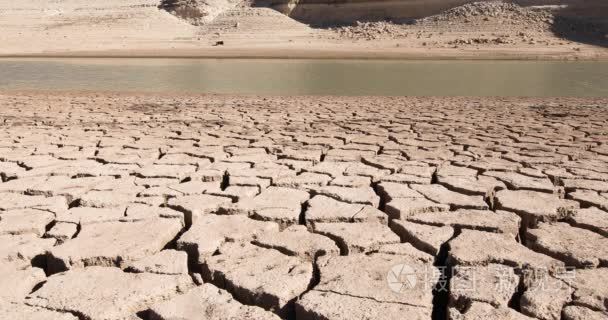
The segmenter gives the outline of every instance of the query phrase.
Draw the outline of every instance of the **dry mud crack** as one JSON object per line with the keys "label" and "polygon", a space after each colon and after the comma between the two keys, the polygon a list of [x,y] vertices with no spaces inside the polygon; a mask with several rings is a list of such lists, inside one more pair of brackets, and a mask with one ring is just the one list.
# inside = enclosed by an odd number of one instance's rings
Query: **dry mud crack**
{"label": "dry mud crack", "polygon": [[604,319],[608,318],[608,99],[393,98],[187,96],[86,94],[0,94],[0,318],[5,319],[389,319],[514,319]]}

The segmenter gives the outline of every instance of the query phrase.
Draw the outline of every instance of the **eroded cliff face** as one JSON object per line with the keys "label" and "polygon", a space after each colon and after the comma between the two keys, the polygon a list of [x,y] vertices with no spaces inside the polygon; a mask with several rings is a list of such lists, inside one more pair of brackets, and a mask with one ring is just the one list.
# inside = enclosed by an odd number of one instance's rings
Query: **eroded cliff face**
{"label": "eroded cliff face", "polygon": [[159,8],[163,9],[195,25],[201,25],[212,21],[220,14],[225,11],[235,7],[241,0],[162,0],[159,6]]}
{"label": "eroded cliff face", "polygon": [[[257,0],[256,4],[262,6],[269,6],[298,20],[315,25],[327,25],[348,24],[358,21],[377,21],[381,20],[406,21],[436,14],[448,9],[468,3],[484,1],[496,1],[494,0],[404,0]],[[598,22],[606,22],[608,18],[608,2],[601,0],[513,0],[512,2],[524,6],[541,6],[550,5],[564,6],[561,10],[565,16],[571,17],[588,18]]]}

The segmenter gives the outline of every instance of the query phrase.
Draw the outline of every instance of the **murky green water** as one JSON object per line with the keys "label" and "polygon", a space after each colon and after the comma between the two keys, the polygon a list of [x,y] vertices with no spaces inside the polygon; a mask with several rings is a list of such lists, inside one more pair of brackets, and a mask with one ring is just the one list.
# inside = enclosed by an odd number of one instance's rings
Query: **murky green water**
{"label": "murky green water", "polygon": [[403,61],[357,60],[303,60],[205,59],[0,59],[0,90],[89,90],[253,94],[306,95],[370,95],[465,96],[555,96],[608,97],[608,62],[551,62],[521,61]]}

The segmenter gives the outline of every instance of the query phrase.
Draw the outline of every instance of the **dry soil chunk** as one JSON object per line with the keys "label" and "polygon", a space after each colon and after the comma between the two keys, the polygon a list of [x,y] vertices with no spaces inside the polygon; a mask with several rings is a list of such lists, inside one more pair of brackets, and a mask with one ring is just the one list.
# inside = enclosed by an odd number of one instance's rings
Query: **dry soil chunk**
{"label": "dry soil chunk", "polygon": [[605,285],[608,283],[608,270],[604,268],[600,268],[598,269],[589,269],[585,270],[577,269],[573,278],[568,281],[575,291],[572,297],[575,304],[585,306],[595,310],[600,310],[604,312],[608,312],[608,286]]}
{"label": "dry soil chunk", "polygon": [[564,306],[572,300],[571,297],[574,290],[564,281],[555,277],[544,270],[542,271],[528,271],[524,273],[524,292],[520,299],[521,312],[532,317],[545,320],[557,320],[561,319],[562,310]]}
{"label": "dry soil chunk", "polygon": [[[419,261],[406,259],[402,256],[382,254],[339,256],[323,258],[319,261],[320,275],[320,283],[313,289],[317,291],[338,293],[347,296],[363,298],[386,303],[400,303],[411,306],[416,306],[422,308],[432,308],[432,287],[437,283],[437,271],[432,264]],[[413,279],[405,286],[398,281],[403,281],[401,272],[404,264],[408,266],[408,273]]]}
{"label": "dry soil chunk", "polygon": [[603,210],[608,210],[608,193],[601,194],[595,191],[589,190],[578,190],[569,194],[569,197],[580,202],[584,205],[591,206],[595,206]]}
{"label": "dry soil chunk", "polygon": [[27,268],[23,270],[0,270],[0,288],[4,288],[5,290],[0,291],[0,301],[17,302],[22,302],[25,297],[31,292],[34,287],[42,282],[47,278],[43,270],[39,268],[34,267],[32,268]]}
{"label": "dry soil chunk", "polygon": [[447,212],[431,212],[412,215],[407,217],[406,220],[418,223],[436,226],[449,226],[461,229],[471,229],[489,232],[508,233],[514,236],[518,234],[521,220],[519,216],[514,213],[505,211],[499,211],[495,212],[487,210],[458,210]]}
{"label": "dry soil chunk", "polygon": [[401,220],[392,220],[389,225],[393,231],[401,237],[402,241],[412,243],[415,247],[432,255],[437,255],[440,249],[440,247],[452,237],[454,233],[454,229],[448,226],[439,227],[414,223]]}
{"label": "dry soil chunk", "polygon": [[451,207],[446,204],[440,204],[429,200],[425,198],[397,198],[386,204],[385,210],[391,219],[405,219],[409,216],[419,214],[434,212],[448,211]]}
{"label": "dry soil chunk", "polygon": [[545,177],[543,178],[537,178],[513,172],[489,171],[484,173],[484,175],[496,178],[504,182],[508,186],[513,189],[524,190],[530,190],[542,192],[553,193],[556,189],[549,179]]}
{"label": "dry soil chunk", "polygon": [[157,304],[150,308],[150,320],[173,320],[177,319],[184,320],[214,319],[219,320],[247,319],[258,320],[280,320],[278,316],[259,307],[244,305],[234,299],[231,294],[210,284],[206,284],[193,289],[182,295],[177,296],[168,301]]}
{"label": "dry soil chunk", "polygon": [[461,209],[475,209],[484,210],[489,208],[487,204],[484,201],[482,196],[471,196],[451,191],[444,187],[436,184],[428,185],[419,185],[415,184],[411,187],[422,194],[427,198],[438,203],[449,205],[452,210]]}
{"label": "dry soil chunk", "polygon": [[502,190],[496,193],[497,208],[504,210],[515,212],[525,217],[528,221],[528,225],[534,226],[540,221],[553,221],[564,218],[572,214],[578,208],[578,204],[574,201],[561,199],[555,194],[551,194],[524,190],[516,191],[506,190]]}
{"label": "dry soil chunk", "polygon": [[183,227],[177,219],[155,219],[138,222],[113,222],[84,226],[77,237],[51,249],[49,253],[49,269],[55,272],[69,269],[95,265],[102,266],[122,266],[128,263],[157,253],[168,243],[173,240]]}
{"label": "dry soil chunk", "polygon": [[324,195],[335,199],[341,201],[354,204],[363,204],[370,205],[377,208],[379,206],[380,198],[375,194],[374,190],[370,187],[351,188],[347,187],[331,186],[325,186],[327,187],[315,188],[314,192],[320,195]]}
{"label": "dry soil chunk", "polygon": [[545,255],[533,251],[524,246],[516,241],[512,235],[508,235],[469,230],[463,230],[461,234],[449,242],[450,248],[448,259],[449,265],[463,265],[467,266],[482,265],[493,263],[503,264],[515,267],[522,267],[526,265],[533,267],[550,269],[556,267],[562,267],[563,263]]}
{"label": "dry soil chunk", "polygon": [[196,221],[189,230],[178,239],[177,243],[178,249],[187,251],[192,259],[197,263],[203,263],[207,257],[213,254],[224,243],[228,241],[250,241],[257,235],[263,234],[269,232],[279,232],[279,226],[273,222],[267,222],[257,221],[241,215],[224,216],[220,215],[204,215]]}
{"label": "dry soil chunk", "polygon": [[57,222],[46,234],[47,237],[56,239],[59,245],[69,239],[72,239],[75,234],[77,233],[78,229],[78,225],[74,223],[61,222]]}
{"label": "dry soil chunk", "polygon": [[232,202],[230,198],[203,194],[204,195],[192,195],[173,198],[169,199],[168,206],[185,214],[186,225],[190,225],[200,217],[206,214],[215,212],[221,206]]}
{"label": "dry soil chunk", "polygon": [[584,307],[576,306],[566,306],[563,310],[563,319],[566,320],[604,320],[608,318],[608,312],[595,311]]}
{"label": "dry soil chunk", "polygon": [[418,192],[411,188],[407,184],[403,184],[391,182],[381,182],[378,186],[378,191],[383,200],[387,202],[399,198],[424,198],[424,196]]}
{"label": "dry soil chunk", "polygon": [[307,202],[308,205],[304,214],[306,222],[309,225],[321,222],[366,222],[377,221],[385,223],[387,219],[386,215],[381,211],[369,205],[347,203],[322,195],[317,195]]}
{"label": "dry soil chunk", "polygon": [[527,229],[527,241],[529,246],[535,250],[551,256],[564,262],[569,266],[584,267],[589,267],[608,266],[608,238],[587,230],[573,227],[565,223],[557,223],[553,224],[545,223],[541,223],[538,229]]}
{"label": "dry soil chunk", "polygon": [[141,259],[130,264],[127,269],[132,272],[142,273],[143,272],[163,274],[169,274],[176,275],[188,273],[188,257],[186,252],[167,249],[148,257]]}
{"label": "dry soil chunk", "polygon": [[61,196],[52,197],[38,196],[31,196],[15,193],[0,193],[0,197],[3,201],[0,201],[0,211],[2,210],[6,211],[29,208],[34,208],[47,210],[53,212],[57,212],[63,210],[67,210],[68,207],[66,198]]}
{"label": "dry soil chunk", "polygon": [[496,308],[489,304],[480,302],[475,302],[462,314],[454,308],[449,308],[449,320],[477,320],[482,319],[505,320],[530,320],[535,319],[526,316],[510,308],[504,307]]}
{"label": "dry soil chunk", "polygon": [[253,245],[242,243],[230,243],[221,247],[220,254],[208,258],[203,267],[203,275],[208,280],[232,293],[235,298],[246,304],[260,306],[284,316],[292,309],[291,301],[302,293],[309,287],[313,277],[313,268],[312,263],[299,258],[285,255],[276,250],[261,248]]}
{"label": "dry soil chunk", "polygon": [[18,303],[0,302],[0,319],[7,319],[30,320],[78,320],[77,317],[69,313],[52,311],[44,308],[34,307]]}
{"label": "dry soil chunk", "polygon": [[490,264],[486,266],[464,267],[459,265],[453,269],[453,274],[450,283],[450,303],[453,305],[468,305],[474,301],[477,302],[489,303],[495,307],[507,307],[510,300],[518,288],[520,277],[516,275],[513,268],[504,265],[494,264]]}
{"label": "dry soil chunk", "polygon": [[314,232],[328,237],[334,240],[340,248],[341,254],[346,255],[356,253],[360,253],[369,252],[377,249],[380,245],[392,243],[399,243],[400,239],[398,235],[392,232],[388,226],[375,222],[367,222],[365,223],[316,223],[314,226]]}
{"label": "dry soil chunk", "polygon": [[35,257],[43,254],[56,243],[56,239],[48,239],[40,238],[33,234],[25,234],[21,235],[6,235],[0,236],[0,264],[3,263],[14,265],[23,268],[31,265],[31,260]]}
{"label": "dry soil chunk", "polygon": [[136,313],[145,310],[151,305],[170,298],[189,289],[193,284],[191,278],[186,275],[175,276],[146,273],[125,273],[118,268],[98,267],[88,267],[50,276],[44,286],[28,296],[27,304],[64,312],[70,312],[81,315],[87,319],[96,320],[112,319],[121,320],[134,319]]}
{"label": "dry soil chunk", "polygon": [[45,233],[47,225],[54,220],[55,216],[53,213],[47,211],[34,209],[24,209],[18,210],[0,213],[0,234],[15,234],[32,233],[40,237]]}
{"label": "dry soil chunk", "polygon": [[372,320],[399,319],[407,314],[407,319],[416,320],[431,319],[432,309],[404,304],[398,303],[390,303],[329,292],[313,290],[306,294],[296,302],[296,319],[309,320],[327,319],[338,320],[363,319]]}
{"label": "dry soil chunk", "polygon": [[244,213],[249,214],[256,219],[266,221],[275,221],[285,226],[291,225],[299,222],[300,215],[302,208],[302,204],[309,199],[309,194],[305,191],[287,188],[277,187],[269,187],[256,197],[234,204],[236,213]]}
{"label": "dry soil chunk", "polygon": [[309,232],[305,226],[290,226],[281,232],[268,232],[258,236],[254,243],[259,246],[275,249],[287,255],[296,256],[312,260],[321,255],[339,255],[340,252],[334,241],[327,237]]}
{"label": "dry soil chunk", "polygon": [[602,235],[608,238],[608,212],[593,207],[585,209],[580,209],[572,216],[569,219],[572,224],[577,227],[587,229],[593,231]]}

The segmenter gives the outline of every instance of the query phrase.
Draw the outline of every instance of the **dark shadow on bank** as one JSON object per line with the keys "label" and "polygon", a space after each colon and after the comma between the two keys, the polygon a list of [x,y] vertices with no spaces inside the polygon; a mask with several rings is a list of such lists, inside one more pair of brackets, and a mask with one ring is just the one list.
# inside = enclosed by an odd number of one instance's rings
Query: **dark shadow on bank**
{"label": "dark shadow on bank", "polygon": [[574,42],[598,46],[608,48],[608,1],[601,3],[605,0],[589,1],[591,3],[584,6],[575,4],[570,5],[555,12],[555,16],[551,31],[558,37]]}

